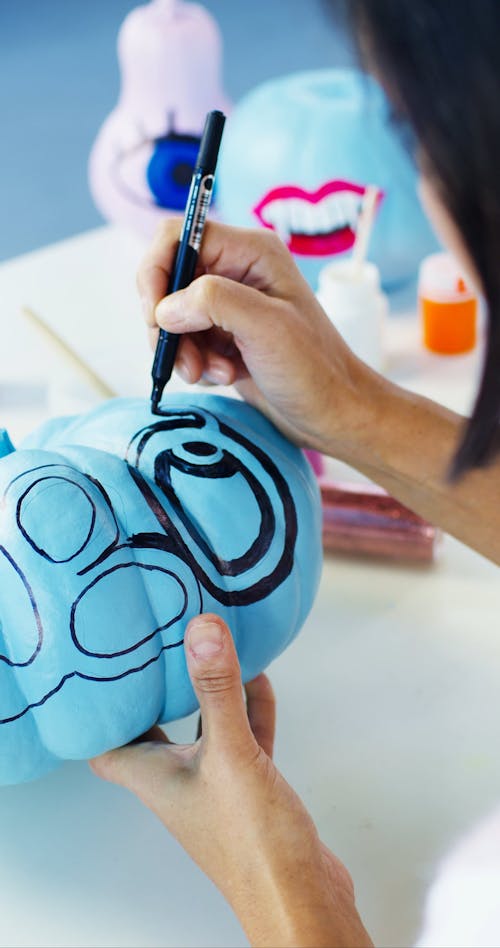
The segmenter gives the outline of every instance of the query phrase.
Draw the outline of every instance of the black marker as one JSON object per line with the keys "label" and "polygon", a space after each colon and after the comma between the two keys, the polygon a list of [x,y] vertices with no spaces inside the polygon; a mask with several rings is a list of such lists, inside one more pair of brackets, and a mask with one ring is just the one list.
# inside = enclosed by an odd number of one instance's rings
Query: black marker
{"label": "black marker", "polygon": [[[194,278],[205,221],[212,197],[215,170],[225,121],[225,115],[218,110],[208,113],[190,188],[181,235],[166,295],[188,286]],[[160,329],[152,370],[153,386],[151,398],[151,409],[154,414],[161,414],[158,407],[166,384],[171,378],[180,337],[176,334]]]}

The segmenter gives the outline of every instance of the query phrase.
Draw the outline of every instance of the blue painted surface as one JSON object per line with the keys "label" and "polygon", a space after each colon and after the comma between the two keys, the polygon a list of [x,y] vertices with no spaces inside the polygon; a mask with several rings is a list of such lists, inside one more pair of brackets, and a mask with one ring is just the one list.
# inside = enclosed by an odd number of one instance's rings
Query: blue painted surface
{"label": "blue painted surface", "polygon": [[234,398],[188,393],[164,399],[164,417],[151,415],[149,403],[139,399],[114,399],[85,416],[51,420],[14,452],[0,459],[0,500],[3,510],[0,526],[0,784],[19,782],[39,776],[61,759],[84,759],[133,739],[157,722],[182,718],[197,706],[185,663],[183,640],[187,621],[201,612],[217,612],[230,624],[245,682],[261,672],[297,635],[312,605],[319,580],[322,557],[320,497],[316,479],[306,458],[256,410]]}
{"label": "blue painted surface", "polygon": [[[136,0],[0,0],[0,116],[1,130],[0,191],[0,259],[8,258],[100,224],[101,219],[92,202],[87,185],[87,156],[99,126],[116,101],[119,85],[115,41],[120,23]],[[343,33],[326,11],[325,0],[206,0],[205,5],[219,22],[225,44],[225,89],[234,100],[265,79],[296,70],[348,64],[353,58]]]}

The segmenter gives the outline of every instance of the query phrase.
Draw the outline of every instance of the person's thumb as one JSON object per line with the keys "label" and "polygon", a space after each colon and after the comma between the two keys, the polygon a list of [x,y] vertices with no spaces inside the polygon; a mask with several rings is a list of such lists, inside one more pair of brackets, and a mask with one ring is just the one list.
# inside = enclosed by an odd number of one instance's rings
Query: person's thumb
{"label": "person's thumb", "polygon": [[216,745],[220,755],[237,749],[243,753],[254,746],[254,740],[248,720],[243,693],[240,668],[234,644],[229,629],[221,618],[213,614],[203,614],[191,620],[186,630],[185,641],[186,658],[190,677],[200,705],[204,742],[208,748]]}

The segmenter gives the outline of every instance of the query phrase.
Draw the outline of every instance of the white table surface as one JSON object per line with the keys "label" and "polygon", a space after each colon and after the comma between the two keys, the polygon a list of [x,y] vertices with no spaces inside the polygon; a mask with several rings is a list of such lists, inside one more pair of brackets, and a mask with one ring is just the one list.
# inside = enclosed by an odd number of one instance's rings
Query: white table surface
{"label": "white table surface", "polygon": [[[378,946],[412,945],[418,931],[425,891],[443,854],[462,831],[500,800],[500,588],[496,567],[448,537],[437,565],[427,569],[333,557],[326,560],[317,601],[301,635],[270,669],[278,700],[277,763],[308,806],[326,843],[345,861],[355,880],[361,914]],[[73,763],[34,783],[0,790],[0,946],[237,946],[247,944],[238,924],[218,893],[149,812],[126,792],[98,781],[83,763]],[[105,227],[0,265],[0,421],[16,441],[52,411],[92,402],[89,391],[71,389],[67,371],[20,319],[20,307],[27,304],[65,336],[119,394],[148,394],[150,355],[141,323],[134,281],[142,244],[125,232]],[[397,381],[463,411],[470,405],[478,368],[478,355],[444,360],[419,351],[417,319],[402,314],[389,322],[387,371]],[[195,733],[192,719],[169,728],[173,738],[185,739]]]}

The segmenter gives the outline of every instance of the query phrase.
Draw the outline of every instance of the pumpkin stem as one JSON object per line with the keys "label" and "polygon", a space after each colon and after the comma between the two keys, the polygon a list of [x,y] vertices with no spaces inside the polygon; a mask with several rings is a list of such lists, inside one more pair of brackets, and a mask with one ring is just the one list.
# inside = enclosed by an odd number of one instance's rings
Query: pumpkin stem
{"label": "pumpkin stem", "polygon": [[15,448],[13,445],[6,429],[0,429],[0,458],[4,457],[14,452]]}

